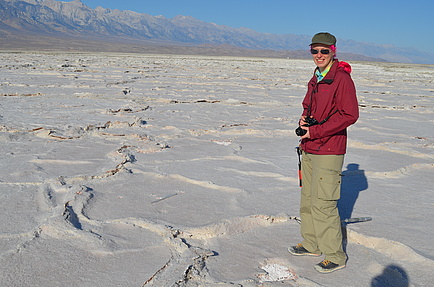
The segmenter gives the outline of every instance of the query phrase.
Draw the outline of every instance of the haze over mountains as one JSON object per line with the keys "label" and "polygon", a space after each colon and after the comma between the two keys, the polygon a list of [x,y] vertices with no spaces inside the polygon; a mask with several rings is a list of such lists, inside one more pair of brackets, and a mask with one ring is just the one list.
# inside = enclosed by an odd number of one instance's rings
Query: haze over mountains
{"label": "haze over mountains", "polygon": [[[286,34],[282,35],[258,32],[245,28],[236,28],[204,22],[189,16],[177,16],[171,19],[130,11],[111,10],[100,7],[92,9],[78,0],[66,2],[52,0],[0,0],[0,50],[80,51],[166,53],[253,56],[304,58],[310,56],[306,52],[311,35]],[[359,42],[352,40],[338,39],[339,56],[346,60],[388,61],[410,63],[434,63],[433,56],[413,49]],[[296,29],[288,26],[288,31]]]}

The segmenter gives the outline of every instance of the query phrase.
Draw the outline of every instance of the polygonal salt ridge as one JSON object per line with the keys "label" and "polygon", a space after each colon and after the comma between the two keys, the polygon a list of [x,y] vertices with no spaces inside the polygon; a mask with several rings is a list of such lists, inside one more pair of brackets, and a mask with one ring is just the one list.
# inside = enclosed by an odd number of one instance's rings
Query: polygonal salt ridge
{"label": "polygonal salt ridge", "polygon": [[[127,113],[136,113],[148,110],[148,109],[152,109],[151,108],[149,105],[143,108],[139,108],[135,109],[127,107],[126,108],[112,109],[108,109],[107,108],[106,113],[110,114]],[[137,122],[139,119],[136,120],[136,121]]]}

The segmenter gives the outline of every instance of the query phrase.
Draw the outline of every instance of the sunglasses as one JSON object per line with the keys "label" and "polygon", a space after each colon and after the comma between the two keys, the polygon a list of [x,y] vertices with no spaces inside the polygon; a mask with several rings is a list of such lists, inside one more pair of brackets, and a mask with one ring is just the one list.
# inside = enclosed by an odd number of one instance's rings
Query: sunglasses
{"label": "sunglasses", "polygon": [[324,55],[326,55],[330,53],[330,50],[328,49],[323,49],[319,50],[315,49],[312,49],[310,50],[311,54],[318,54],[319,52]]}

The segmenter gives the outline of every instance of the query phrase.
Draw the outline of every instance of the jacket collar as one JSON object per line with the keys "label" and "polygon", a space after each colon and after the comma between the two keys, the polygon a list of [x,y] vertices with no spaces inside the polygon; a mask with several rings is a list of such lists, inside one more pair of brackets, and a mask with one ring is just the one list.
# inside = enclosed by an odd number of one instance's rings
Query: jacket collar
{"label": "jacket collar", "polygon": [[[330,69],[324,78],[320,81],[317,83],[324,83],[331,84],[334,80],[339,63],[338,59],[335,59]],[[311,79],[316,81],[316,76],[314,71],[314,77]],[[315,70],[316,71],[317,67]]]}
{"label": "jacket collar", "polygon": [[322,80],[322,82],[324,82],[328,84],[331,84],[333,81],[336,74],[336,71],[338,67],[339,63],[340,62],[336,59],[335,59],[329,71],[326,75]]}

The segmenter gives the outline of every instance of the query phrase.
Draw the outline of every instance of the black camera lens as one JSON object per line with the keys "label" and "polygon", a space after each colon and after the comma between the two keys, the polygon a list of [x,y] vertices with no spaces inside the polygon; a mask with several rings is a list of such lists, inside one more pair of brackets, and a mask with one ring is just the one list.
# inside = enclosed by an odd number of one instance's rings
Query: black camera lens
{"label": "black camera lens", "polygon": [[300,127],[298,127],[295,131],[296,135],[298,136],[302,136],[306,134],[307,132],[307,130],[303,129]]}

